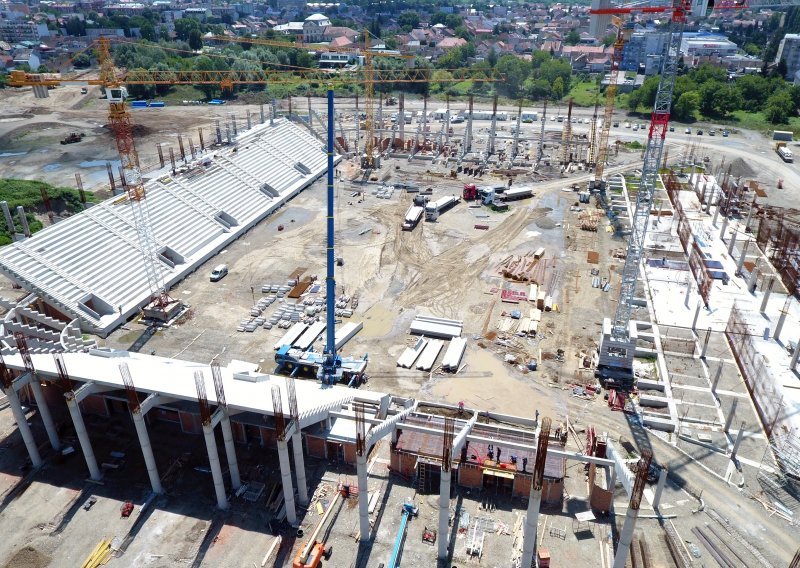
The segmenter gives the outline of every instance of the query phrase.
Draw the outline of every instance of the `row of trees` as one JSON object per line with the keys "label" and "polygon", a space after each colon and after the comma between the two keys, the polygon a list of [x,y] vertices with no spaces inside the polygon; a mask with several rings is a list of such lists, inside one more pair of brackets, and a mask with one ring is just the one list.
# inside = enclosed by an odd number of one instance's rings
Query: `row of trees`
{"label": "row of trees", "polygon": [[[677,77],[673,94],[672,109],[672,117],[682,121],[694,121],[699,111],[704,117],[726,119],[735,111],[763,112],[767,120],[774,124],[786,124],[800,106],[800,87],[789,84],[780,76],[746,75],[729,82],[726,71],[707,64]],[[630,94],[628,100],[629,110],[636,111],[642,107],[651,108],[655,100],[659,80],[658,76],[648,78],[641,87]]]}

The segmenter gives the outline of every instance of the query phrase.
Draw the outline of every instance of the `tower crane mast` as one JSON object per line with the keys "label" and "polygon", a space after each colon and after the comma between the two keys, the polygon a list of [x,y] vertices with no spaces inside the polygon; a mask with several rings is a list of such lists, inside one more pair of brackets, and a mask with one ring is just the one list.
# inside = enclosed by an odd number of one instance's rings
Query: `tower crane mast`
{"label": "tower crane mast", "polygon": [[[663,54],[660,78],[653,109],[644,156],[641,178],[632,214],[631,227],[626,257],[622,273],[619,299],[613,319],[604,319],[597,373],[598,379],[625,387],[633,384],[633,362],[637,338],[636,324],[630,320],[644,251],[646,231],[663,154],[665,139],[668,129],[670,111],[680,55],[681,44],[687,17],[704,18],[710,10],[743,9],[756,9],[766,7],[786,7],[800,5],[800,0],[723,0],[717,4],[712,0],[672,0],[668,3],[644,4],[598,8],[589,11],[594,15],[614,15],[640,13],[664,13],[670,15],[669,29]],[[598,160],[599,167],[603,160]]]}

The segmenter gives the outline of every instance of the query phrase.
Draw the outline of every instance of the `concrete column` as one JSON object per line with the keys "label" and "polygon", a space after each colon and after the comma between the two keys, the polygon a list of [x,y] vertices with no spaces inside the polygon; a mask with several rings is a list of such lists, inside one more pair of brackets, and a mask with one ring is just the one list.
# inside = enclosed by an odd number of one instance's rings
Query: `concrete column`
{"label": "concrete column", "polygon": [[732,423],[733,417],[734,419],[736,409],[738,405],[738,399],[734,399],[732,402],[730,411],[729,411],[724,428],[724,432],[729,432]]}
{"label": "concrete column", "polygon": [[[616,478],[617,474],[616,472],[616,468],[611,465],[608,469],[610,470],[609,474],[609,483],[607,489],[613,492],[615,488],[616,484]],[[613,502],[612,505],[613,507]]]}
{"label": "concrete column", "polygon": [[3,212],[8,230],[13,240],[13,237],[16,232],[13,220],[7,201],[0,201],[0,207]]}
{"label": "concrete column", "polygon": [[728,246],[728,252],[731,257],[733,255],[733,251],[736,241],[736,233],[732,231],[730,238],[730,240]]}
{"label": "concrete column", "polygon": [[[720,208],[720,203],[718,200],[718,202],[713,219],[713,226],[716,227],[717,225],[719,215],[721,207]],[[721,197],[720,200],[721,202]]]}
{"label": "concrete column", "polygon": [[41,385],[35,375],[31,379],[30,384],[37,406],[38,411],[42,419],[51,445],[54,450],[59,451],[61,446],[55,424],[43,393]]}
{"label": "concrete column", "polygon": [[800,339],[799,337],[796,344],[795,349],[790,362],[790,370],[794,370],[797,364],[798,360],[800,356]]}
{"label": "concrete column", "polygon": [[687,281],[687,285],[684,304],[687,309],[689,308],[689,302],[691,295],[692,287],[692,277],[690,273]]}
{"label": "concrete column", "polygon": [[707,332],[701,351],[700,358],[703,359],[706,357],[708,343],[709,343],[711,331],[711,328],[708,328]]}
{"label": "concrete column", "polygon": [[699,317],[702,304],[698,301],[692,324],[692,331],[696,331],[696,325]]}
{"label": "concrete column", "polygon": [[97,481],[101,479],[102,475],[97,463],[93,450],[78,403],[73,398],[67,399],[67,404],[76,432],[90,475],[91,479]]}
{"label": "concrete column", "polygon": [[446,560],[448,555],[449,535],[448,527],[451,484],[451,471],[442,471],[440,477],[439,514],[439,522],[437,539],[438,547],[438,556],[439,560]]}
{"label": "concrete column", "polygon": [[23,206],[20,205],[16,208],[18,216],[20,217],[20,221],[23,229],[23,233],[26,237],[30,237],[31,234],[26,215]]}
{"label": "concrete column", "polygon": [[358,498],[359,514],[360,542],[367,542],[371,539],[368,508],[369,504],[368,487],[368,477],[366,461],[366,455],[358,456],[356,465],[357,469]]}
{"label": "concrete column", "polygon": [[759,271],[758,262],[757,260],[753,269],[750,273],[748,279],[748,290],[750,293],[754,293],[757,286],[757,279]]}
{"label": "concrete column", "polygon": [[723,221],[722,226],[720,232],[720,239],[724,241],[724,238],[725,232],[727,228],[728,223],[728,219],[727,214],[724,218],[723,216]]}
{"label": "concrete column", "polygon": [[717,368],[717,372],[716,373],[713,381],[711,390],[714,395],[716,396],[716,392],[719,380],[720,380],[723,366],[721,362],[720,363]]}
{"label": "concrete column", "polygon": [[5,391],[10,406],[11,406],[15,421],[25,444],[32,464],[34,468],[39,468],[42,464],[42,460],[40,455],[34,438],[21,405],[18,395],[12,387]]}
{"label": "concrete column", "polygon": [[737,452],[743,438],[745,426],[746,426],[746,422],[742,422],[732,449],[730,458],[732,461],[736,459]]}
{"label": "concrete column", "polygon": [[216,494],[218,508],[224,510],[228,508],[228,503],[221,468],[213,426],[211,424],[203,425],[203,431],[209,459],[210,466]]}
{"label": "concrete column", "polygon": [[749,241],[744,241],[740,255],[739,260],[738,258],[737,264],[736,275],[741,277],[743,264],[745,259]]}
{"label": "concrete column", "polygon": [[625,568],[629,553],[630,548],[638,515],[638,511],[628,507],[625,519],[613,564],[613,568]]}
{"label": "concrete column", "polygon": [[773,336],[774,340],[779,340],[782,329],[788,312],[790,308],[791,302],[791,296],[787,296],[785,303],[778,320]]}
{"label": "concrete column", "polygon": [[523,535],[523,547],[520,567],[526,567],[533,566],[533,559],[537,543],[538,520],[542,491],[541,489],[535,490],[532,484],[530,493]]}
{"label": "concrete column", "polygon": [[769,284],[768,282],[767,288],[764,294],[760,308],[761,313],[764,313],[766,309],[768,301],[774,285],[774,277],[770,277]]}
{"label": "concrete column", "polygon": [[666,467],[662,467],[660,471],[654,496],[653,505],[654,510],[658,511],[660,505],[660,501],[665,485],[668,475],[668,470]]}
{"label": "concrete column", "polygon": [[226,415],[220,420],[226,454],[231,480],[232,488],[237,491],[240,488],[241,484],[232,430],[229,417]]}
{"label": "concrete column", "polygon": [[292,483],[292,478],[288,450],[288,444],[286,440],[278,442],[278,450],[282,484],[283,491],[286,510],[286,517],[291,526],[295,526],[297,522],[294,495],[294,489]]}
{"label": "concrete column", "polygon": [[292,446],[294,458],[294,465],[298,491],[298,500],[301,505],[307,505],[309,501],[304,462],[302,443],[302,436],[298,427],[292,437]]}
{"label": "concrete column", "polygon": [[153,492],[157,494],[162,494],[163,490],[157,468],[148,433],[147,427],[144,421],[144,415],[140,412],[134,412],[132,416],[139,440],[148,474]]}

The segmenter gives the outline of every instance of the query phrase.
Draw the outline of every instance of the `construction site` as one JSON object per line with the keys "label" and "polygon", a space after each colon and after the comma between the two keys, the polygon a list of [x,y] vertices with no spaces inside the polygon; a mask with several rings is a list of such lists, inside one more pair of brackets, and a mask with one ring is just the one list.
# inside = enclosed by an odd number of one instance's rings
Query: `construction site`
{"label": "construction site", "polygon": [[[92,192],[103,199],[68,217],[48,209],[41,232],[31,233],[23,210],[0,203],[13,243],[0,248],[2,432],[0,459],[0,565],[9,567],[108,566],[465,566],[488,562],[495,566],[684,567],[799,566],[800,485],[800,213],[797,208],[798,171],[759,133],[741,131],[699,142],[670,123],[658,101],[671,100],[672,83],[663,77],[651,125],[634,129],[610,99],[592,108],[505,105],[495,98],[438,101],[404,96],[355,98],[292,98],[257,106],[143,108],[127,104],[123,82],[106,63],[83,95],[59,76],[13,75],[11,91],[1,93],[7,117],[0,124],[3,177],[34,177]],[[83,131],[73,140],[53,160],[51,144]]]}

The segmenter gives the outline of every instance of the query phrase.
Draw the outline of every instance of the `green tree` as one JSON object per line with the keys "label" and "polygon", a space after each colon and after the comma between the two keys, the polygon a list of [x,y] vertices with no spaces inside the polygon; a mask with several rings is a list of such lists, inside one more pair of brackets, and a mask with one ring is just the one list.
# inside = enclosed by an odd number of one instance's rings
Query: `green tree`
{"label": "green tree", "polygon": [[530,64],[523,60],[513,55],[504,55],[497,62],[496,68],[497,72],[503,76],[504,80],[497,85],[498,90],[500,93],[512,98],[517,98],[520,93],[520,88],[530,73]]}
{"label": "green tree", "polygon": [[695,91],[691,91],[681,94],[673,109],[673,114],[676,119],[681,121],[688,122],[694,121],[700,105],[700,95]]}
{"label": "green tree", "polygon": [[756,111],[762,108],[769,95],[769,81],[763,77],[758,75],[748,75],[738,78],[735,84],[740,93],[742,101],[742,108],[749,111]]}
{"label": "green tree", "polygon": [[577,45],[580,41],[580,35],[577,31],[573,29],[565,37],[564,42],[568,45]]}
{"label": "green tree", "polygon": [[725,84],[714,80],[703,82],[700,86],[698,92],[700,96],[700,112],[706,116],[716,116],[716,111],[715,105],[716,103],[716,92],[720,89],[725,86]]}
{"label": "green tree", "polygon": [[203,46],[201,34],[199,29],[192,29],[189,34],[188,40],[189,46],[193,51],[197,51],[201,50]]}
{"label": "green tree", "polygon": [[795,114],[795,107],[791,95],[786,91],[781,91],[770,96],[766,103],[766,107],[764,113],[768,121],[774,124],[787,124],[791,115]]}
{"label": "green tree", "polygon": [[175,21],[175,32],[176,36],[179,40],[188,41],[190,35],[193,29],[199,32],[200,28],[200,22],[194,18],[188,17],[190,18],[182,18]]}
{"label": "green tree", "polygon": [[732,112],[741,108],[743,103],[741,94],[734,84],[726,84],[719,88],[714,95],[714,115],[721,117],[725,117]]}
{"label": "green tree", "polygon": [[66,22],[65,27],[67,35],[74,36],[86,36],[86,25],[84,21],[77,17],[73,16]]}
{"label": "green tree", "polygon": [[80,53],[73,58],[72,61],[73,66],[78,69],[83,69],[87,68],[91,66],[91,61],[88,55],[84,53]]}
{"label": "green tree", "polygon": [[408,32],[415,28],[417,28],[420,22],[420,17],[418,13],[410,11],[401,13],[397,20],[398,24],[403,31]]}
{"label": "green tree", "polygon": [[552,97],[557,100],[563,98],[566,92],[565,84],[561,77],[557,77],[552,84],[551,91]]}
{"label": "green tree", "polygon": [[604,47],[608,47],[614,44],[616,40],[616,35],[614,34],[608,34],[603,38],[602,43]]}

